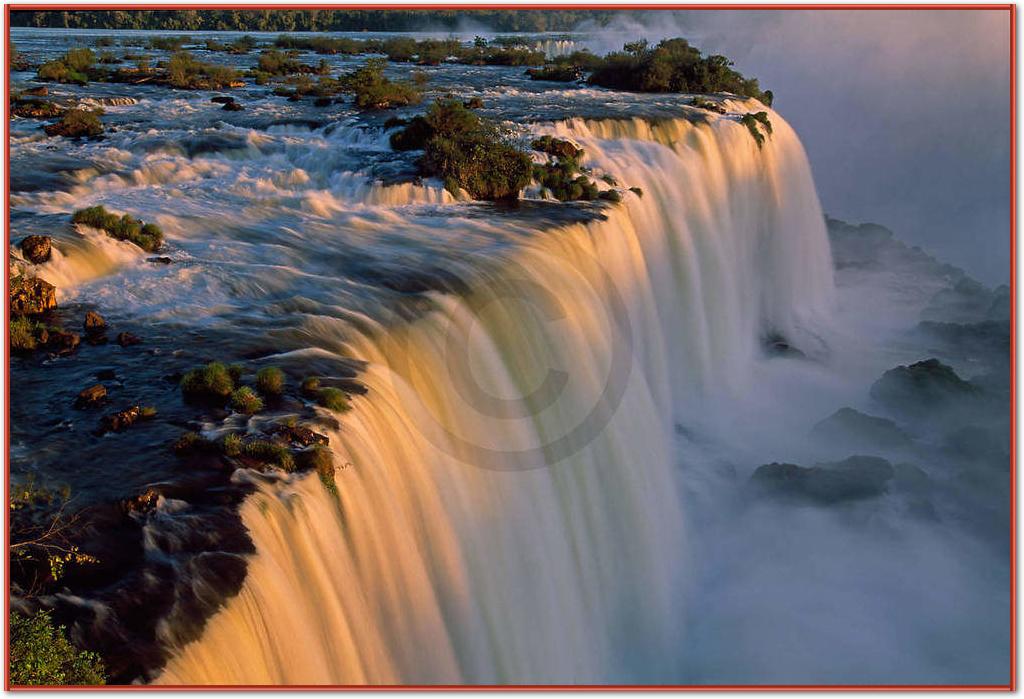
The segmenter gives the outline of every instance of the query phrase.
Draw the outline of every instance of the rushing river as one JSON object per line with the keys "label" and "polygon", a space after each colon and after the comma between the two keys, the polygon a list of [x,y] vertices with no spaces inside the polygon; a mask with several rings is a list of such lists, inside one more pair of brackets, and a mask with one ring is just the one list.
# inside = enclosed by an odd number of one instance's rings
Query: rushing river
{"label": "rushing river", "polygon": [[[594,175],[619,184],[621,203],[556,203],[529,191],[518,207],[471,202],[414,177],[414,155],[390,150],[384,114],[288,100],[255,83],[232,91],[245,110],[226,113],[208,92],[139,85],[50,86],[51,97],[104,106],[107,135],[97,142],[47,138],[33,118],[11,120],[11,242],[35,232],[54,236],[57,253],[35,273],[57,286],[61,313],[74,320],[90,309],[145,339],[140,347],[83,346],[76,357],[15,359],[12,375],[12,471],[68,484],[87,505],[129,499],[154,483],[177,484],[143,520],[141,552],[125,563],[126,579],[90,581],[47,602],[69,618],[74,639],[113,658],[118,680],[186,684],[531,684],[819,682],[1004,683],[1009,661],[1008,473],[948,447],[950,428],[907,423],[915,445],[895,454],[866,442],[853,447],[813,440],[810,428],[845,405],[873,412],[867,389],[887,369],[937,355],[967,378],[1003,376],[1002,346],[968,352],[920,333],[919,319],[973,325],[1003,319],[965,312],[963,298],[995,300],[999,294],[885,235],[826,226],[803,147],[783,116],[767,109],[774,129],[761,148],[738,118],[766,108],[753,101],[722,95],[723,116],[693,107],[692,96],[635,94],[528,80],[521,67],[430,66],[427,100],[451,93],[484,101],[480,113],[501,122],[523,141],[547,133],[579,144]],[[167,448],[185,427],[197,425],[213,436],[241,417],[203,413],[181,402],[176,377],[209,359],[283,368],[292,382],[314,373],[351,389],[353,409],[337,417],[318,409],[316,427],[330,438],[338,493],[327,491],[314,474],[260,479],[241,468],[232,478],[244,495],[216,497]],[[927,498],[894,482],[879,498],[799,507],[751,496],[746,482],[760,464],[836,462],[854,454],[876,454],[921,466],[930,482]],[[103,369],[114,369],[116,401],[154,404],[162,419],[121,434],[95,435],[91,421],[67,410],[78,391]],[[160,224],[167,265],[131,245],[70,224],[70,213],[95,204]],[[15,28],[12,40],[34,64],[100,35]],[[535,39],[549,55],[586,45],[582,36]],[[256,58],[195,49],[197,57],[246,69]],[[361,65],[361,57],[325,56],[333,74]],[[149,648],[118,662],[119,644]],[[1008,413],[977,418],[998,432]],[[32,72],[14,72],[13,86],[34,84]],[[390,64],[390,77],[405,76],[409,66]]]}

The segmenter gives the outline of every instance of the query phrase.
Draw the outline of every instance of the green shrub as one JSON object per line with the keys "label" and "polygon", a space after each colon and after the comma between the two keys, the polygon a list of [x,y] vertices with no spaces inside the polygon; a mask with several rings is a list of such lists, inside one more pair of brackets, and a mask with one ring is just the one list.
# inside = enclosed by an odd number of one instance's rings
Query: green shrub
{"label": "green shrub", "polygon": [[285,75],[300,72],[305,68],[302,63],[282,52],[275,49],[270,49],[261,53],[258,59],[257,68],[259,71],[273,75]]}
{"label": "green shrub", "polygon": [[211,362],[204,367],[193,369],[186,373],[180,383],[181,389],[186,397],[199,398],[210,398],[223,400],[233,393],[235,383],[225,365],[219,362]]}
{"label": "green shrub", "polygon": [[642,92],[678,92],[705,93],[728,92],[764,100],[771,100],[760,90],[757,79],[747,79],[732,68],[732,62],[722,55],[703,56],[683,38],[664,39],[652,49],[645,40],[624,45],[623,51],[608,54],[595,66],[588,80],[591,84],[614,89]]}
{"label": "green shrub", "polygon": [[225,455],[232,457],[240,455],[243,447],[243,441],[240,435],[234,433],[230,433],[225,436],[222,442],[222,450]]}
{"label": "green shrub", "polygon": [[48,611],[40,611],[30,617],[13,612],[9,615],[9,651],[10,655],[9,680],[12,685],[48,685],[61,686],[105,684],[105,669],[99,656],[92,652],[78,650],[67,641],[64,627],[54,627]]}
{"label": "green shrub", "polygon": [[259,392],[267,396],[279,396],[283,392],[285,380],[285,375],[283,371],[276,367],[266,367],[259,370],[256,375],[256,385]]}
{"label": "green shrub", "polygon": [[78,224],[87,225],[104,231],[117,240],[128,241],[148,252],[155,252],[161,247],[163,240],[162,230],[155,224],[144,224],[139,220],[127,214],[119,217],[115,214],[109,212],[102,206],[96,206],[74,212],[71,222]]}
{"label": "green shrub", "polygon": [[553,65],[549,65],[539,68],[528,69],[526,72],[532,80],[550,81],[557,82],[572,82],[578,80],[582,77],[582,72],[579,67],[568,64],[557,64]]}
{"label": "green shrub", "polygon": [[36,330],[37,324],[24,317],[20,317],[10,321],[9,325],[10,345],[11,350],[17,352],[29,352],[36,349],[37,345]]}
{"label": "green shrub", "polygon": [[411,149],[422,144],[424,152],[419,164],[422,174],[439,177],[445,183],[445,187],[454,193],[460,188],[465,189],[474,199],[489,200],[517,199],[520,190],[530,182],[531,162],[529,156],[503,138],[494,123],[481,117],[456,100],[437,101],[429,107],[425,117],[415,119],[402,131],[391,135],[391,144],[401,150]]}
{"label": "green shrub", "polygon": [[96,60],[96,56],[92,50],[88,48],[75,48],[68,50],[63,60],[70,70],[81,73],[86,73],[94,64]]}
{"label": "green shrub", "polygon": [[383,73],[386,61],[374,58],[367,61],[363,67],[344,76],[341,81],[345,88],[355,96],[355,105],[361,109],[385,109],[417,104],[422,100],[422,94],[415,84],[403,81],[390,81]]}
{"label": "green shrub", "polygon": [[191,37],[187,36],[178,36],[176,37],[152,37],[149,42],[150,48],[159,50],[176,51],[180,49],[185,44],[191,42]]}
{"label": "green shrub", "polygon": [[103,133],[103,127],[97,112],[81,109],[69,109],[64,113],[59,121],[43,128],[49,136],[62,136],[68,138],[95,138]]}
{"label": "green shrub", "polygon": [[216,447],[215,443],[199,434],[198,432],[190,431],[181,434],[172,447],[175,452],[181,456],[195,452],[214,452]]}
{"label": "green shrub", "polygon": [[322,445],[316,445],[310,449],[301,453],[302,462],[304,467],[312,469],[316,471],[320,480],[326,489],[333,494],[337,493],[333,456],[329,448]]}
{"label": "green shrub", "polygon": [[316,377],[307,377],[302,382],[300,386],[300,392],[304,395],[311,398],[315,398],[320,388],[320,380]]}
{"label": "green shrub", "polygon": [[346,394],[341,389],[330,387],[319,389],[316,398],[319,405],[335,412],[342,412],[347,411],[350,407],[350,403]]}
{"label": "green shrub", "polygon": [[218,89],[230,86],[231,83],[239,79],[239,73],[231,68],[198,61],[188,51],[177,51],[171,57],[167,65],[167,75],[168,83],[173,87],[184,89]]}
{"label": "green shrub", "polygon": [[740,119],[740,123],[746,127],[753,137],[759,148],[763,146],[765,135],[761,133],[760,126],[769,136],[772,132],[772,126],[769,120],[767,112],[761,112],[744,114]]}
{"label": "green shrub", "polygon": [[263,401],[260,398],[250,387],[244,386],[235,390],[231,395],[231,405],[234,410],[242,414],[251,415],[260,412],[264,407]]}
{"label": "green shrub", "polygon": [[265,440],[257,439],[245,443],[242,449],[244,455],[255,460],[277,466],[286,471],[291,472],[295,470],[295,463],[294,458],[288,448],[283,445]]}

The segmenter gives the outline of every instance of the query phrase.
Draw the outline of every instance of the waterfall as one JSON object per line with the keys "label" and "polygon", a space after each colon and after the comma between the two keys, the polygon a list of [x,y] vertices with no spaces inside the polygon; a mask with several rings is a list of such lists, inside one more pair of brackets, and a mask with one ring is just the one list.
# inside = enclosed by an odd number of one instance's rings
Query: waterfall
{"label": "waterfall", "polygon": [[690,558],[674,443],[677,425],[711,418],[724,396],[739,394],[765,334],[777,333],[810,355],[823,353],[833,289],[829,248],[809,167],[796,134],[773,112],[774,133],[760,149],[736,118],[713,117],[706,123],[671,120],[566,121],[540,128],[583,146],[587,165],[644,194],[629,193],[599,221],[567,225],[531,239],[486,261],[459,294],[430,294],[415,320],[386,327],[367,322],[346,338],[347,355],[368,362],[361,379],[369,389],[329,434],[335,458],[337,493],[329,492],[314,475],[260,485],[241,510],[257,550],[241,592],[209,621],[201,639],[179,650],[156,681],[166,684],[622,683],[679,681],[686,633],[683,605],[689,571],[700,563]]}

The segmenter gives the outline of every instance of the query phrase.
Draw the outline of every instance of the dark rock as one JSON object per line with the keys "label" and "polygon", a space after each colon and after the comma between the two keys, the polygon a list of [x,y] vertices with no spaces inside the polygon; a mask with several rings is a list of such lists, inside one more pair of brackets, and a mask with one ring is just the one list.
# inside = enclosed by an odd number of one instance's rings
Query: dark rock
{"label": "dark rock", "polygon": [[98,334],[106,331],[106,323],[104,318],[96,312],[92,311],[88,311],[85,316],[83,325],[84,329],[87,334]]}
{"label": "dark rock", "polygon": [[218,95],[211,98],[211,102],[221,104],[227,104],[235,101],[235,98],[231,96]]}
{"label": "dark rock", "polygon": [[112,381],[116,380],[116,371],[113,369],[105,369],[97,372],[95,376],[96,376],[97,380],[104,381]]}
{"label": "dark rock", "polygon": [[154,408],[135,405],[111,415],[105,416],[102,422],[102,431],[122,431],[133,425],[138,421],[151,419],[156,416],[156,411]]}
{"label": "dark rock", "polygon": [[44,97],[48,95],[48,90],[47,86],[40,86],[28,89],[27,89],[22,92],[23,95],[31,96],[36,97]]}
{"label": "dark rock", "polygon": [[320,97],[315,100],[314,105],[316,107],[327,107],[332,103],[332,99],[328,97]]}
{"label": "dark rock", "polygon": [[831,504],[874,497],[885,493],[887,483],[893,478],[894,470],[888,460],[869,456],[853,456],[843,461],[819,464],[810,468],[788,463],[775,463],[763,465],[757,469],[751,478],[751,484],[759,494],[785,499],[818,504]]}
{"label": "dark rock", "polygon": [[161,493],[155,488],[150,487],[135,497],[122,501],[122,507],[126,513],[146,513],[152,511],[156,506]]}
{"label": "dark rock", "polygon": [[80,343],[80,337],[77,333],[64,331],[60,329],[51,329],[47,334],[45,340],[41,337],[41,341],[44,341],[48,350],[58,355],[66,355],[75,351],[78,347]]}
{"label": "dark rock", "polygon": [[317,433],[310,429],[302,426],[277,425],[270,431],[278,440],[303,446],[308,446],[316,444],[325,446],[329,444],[329,438],[323,434]]}
{"label": "dark rock", "polygon": [[10,311],[13,316],[34,315],[39,315],[56,308],[55,287],[42,279],[21,275],[10,280]]}
{"label": "dark rock", "polygon": [[155,257],[149,257],[146,261],[151,263],[168,265],[172,263],[172,258],[165,256],[159,256]]}
{"label": "dark rock", "polygon": [[902,491],[920,495],[927,494],[932,488],[932,481],[926,472],[914,464],[906,463],[898,463],[893,466],[894,472],[894,477],[892,483],[895,488]]}
{"label": "dark rock", "polygon": [[25,259],[34,264],[41,264],[49,260],[51,256],[51,238],[48,236],[36,235],[29,235],[20,242],[20,247]]}
{"label": "dark rock", "polygon": [[937,411],[976,397],[979,392],[976,387],[960,378],[952,368],[933,358],[907,366],[900,366],[888,371],[871,386],[870,393],[872,398],[893,412],[915,415],[921,415]]}
{"label": "dark rock", "polygon": [[770,356],[775,356],[797,358],[805,358],[806,356],[802,351],[792,346],[785,337],[777,333],[768,333],[762,340],[762,346],[766,354]]}
{"label": "dark rock", "polygon": [[117,343],[123,347],[126,347],[139,344],[143,341],[141,338],[129,332],[123,332],[118,334],[116,339]]}
{"label": "dark rock", "polygon": [[11,106],[11,111],[12,115],[24,118],[38,118],[36,119],[61,117],[66,111],[66,109],[54,103],[43,100],[33,99],[20,99]]}
{"label": "dark rock", "polygon": [[226,111],[241,111],[245,108],[239,103],[234,101],[230,101],[223,105],[222,109]]}
{"label": "dark rock", "polygon": [[95,406],[101,403],[107,397],[107,390],[103,384],[97,384],[82,390],[78,395],[75,402],[75,407],[79,408],[83,408]]}
{"label": "dark rock", "polygon": [[946,437],[943,447],[945,451],[956,459],[974,465],[983,466],[995,470],[1009,470],[1011,463],[1008,441],[1008,436],[978,425],[971,425],[960,428]]}
{"label": "dark rock", "polygon": [[908,435],[891,420],[868,415],[845,406],[815,425],[811,432],[814,437],[841,448],[852,448],[869,446],[884,449],[897,449],[909,446],[911,441]]}
{"label": "dark rock", "polygon": [[481,97],[473,97],[468,100],[464,101],[463,104],[464,108],[469,109],[478,109],[484,107],[484,103]]}

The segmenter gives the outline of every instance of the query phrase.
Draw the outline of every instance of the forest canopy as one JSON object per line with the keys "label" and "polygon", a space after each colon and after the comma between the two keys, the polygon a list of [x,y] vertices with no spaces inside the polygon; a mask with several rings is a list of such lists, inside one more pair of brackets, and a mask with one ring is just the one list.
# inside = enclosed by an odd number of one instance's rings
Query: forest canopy
{"label": "forest canopy", "polygon": [[307,31],[420,31],[428,29],[454,30],[463,25],[486,27],[495,32],[524,32],[569,31],[585,20],[605,26],[619,12],[606,10],[443,10],[257,10],[224,9],[220,10],[185,10],[11,11],[10,26],[28,27],[191,31],[255,31],[278,32]]}

